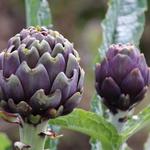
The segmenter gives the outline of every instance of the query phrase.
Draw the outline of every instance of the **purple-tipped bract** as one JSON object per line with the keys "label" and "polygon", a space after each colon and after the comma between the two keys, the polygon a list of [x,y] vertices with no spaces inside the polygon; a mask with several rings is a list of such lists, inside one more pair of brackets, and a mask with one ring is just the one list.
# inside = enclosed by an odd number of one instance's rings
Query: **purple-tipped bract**
{"label": "purple-tipped bract", "polygon": [[79,66],[79,57],[77,51],[73,48],[73,44],[71,43],[60,34],[56,31],[53,31],[43,27],[28,27],[30,28],[24,29],[13,37],[8,41],[8,45],[6,49],[0,53],[0,100],[1,105],[4,109],[6,111],[14,113],[18,113],[24,118],[38,115],[47,118],[51,118],[70,113],[80,102],[83,91],[83,87],[84,73],[83,69]]}
{"label": "purple-tipped bract", "polygon": [[140,53],[138,49],[136,48],[131,44],[124,45],[120,44],[115,44],[117,45],[111,45],[108,50],[106,54],[106,57],[102,60],[101,64],[97,64],[95,73],[96,75],[96,88],[97,92],[102,98],[105,105],[109,108],[111,112],[115,113],[119,110],[125,111],[132,108],[134,105],[143,99],[150,81],[150,70],[146,63],[144,55]]}

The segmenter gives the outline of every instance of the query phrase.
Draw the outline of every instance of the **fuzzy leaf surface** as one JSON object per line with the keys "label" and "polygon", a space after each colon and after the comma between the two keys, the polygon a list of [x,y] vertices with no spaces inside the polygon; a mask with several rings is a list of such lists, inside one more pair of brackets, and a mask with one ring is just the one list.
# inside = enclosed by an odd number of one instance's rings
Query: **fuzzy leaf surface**
{"label": "fuzzy leaf surface", "polygon": [[103,148],[104,149],[118,150],[118,149],[121,142],[121,138],[118,133],[116,129],[108,122],[102,117],[92,112],[85,111],[81,109],[75,109],[72,113],[66,116],[59,117],[55,119],[50,120],[49,123],[52,125],[58,125],[61,127],[69,129],[80,132],[86,134],[90,136],[94,139],[97,139],[102,142],[101,143]]}

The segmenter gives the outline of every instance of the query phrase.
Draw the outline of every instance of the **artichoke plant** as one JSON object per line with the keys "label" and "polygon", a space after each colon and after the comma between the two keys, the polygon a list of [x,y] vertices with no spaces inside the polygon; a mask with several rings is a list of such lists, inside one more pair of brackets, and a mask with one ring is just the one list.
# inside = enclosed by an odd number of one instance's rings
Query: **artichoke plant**
{"label": "artichoke plant", "polygon": [[31,123],[33,116],[38,116],[39,120],[52,118],[70,113],[79,103],[81,99],[83,91],[83,87],[84,73],[83,69],[79,66],[79,56],[77,52],[73,47],[73,44],[56,31],[51,30],[44,27],[28,27],[30,28],[24,29],[9,40],[7,48],[0,53],[0,103],[3,109],[8,112],[13,113],[19,113],[23,119],[27,119]]}
{"label": "artichoke plant", "polygon": [[[24,29],[19,33],[9,39],[8,43],[7,48],[3,50],[0,54],[0,104],[3,109],[6,116],[4,116],[5,119],[14,122],[16,122],[11,119],[13,115],[11,114],[19,114],[23,123],[21,124],[20,129],[20,140],[23,146],[31,147],[31,150],[44,150],[45,134],[52,135],[46,130],[48,123],[48,119],[58,117],[56,116],[65,115],[71,112],[79,103],[81,99],[83,91],[84,72],[79,63],[79,57],[78,52],[74,49],[73,44],[56,31],[51,30],[44,27],[36,27],[31,27]],[[20,147],[17,143],[21,143],[19,141],[14,145]]]}
{"label": "artichoke plant", "polygon": [[150,70],[145,60],[145,58],[134,45],[130,44],[118,44],[114,45],[111,45],[108,50],[106,54],[106,57],[102,60],[101,64],[97,64],[95,73],[96,75],[96,88],[97,92],[102,98],[104,103],[110,110],[113,114],[116,114],[119,110],[123,111],[130,110],[134,107],[134,105],[141,101],[143,99],[150,81]]}

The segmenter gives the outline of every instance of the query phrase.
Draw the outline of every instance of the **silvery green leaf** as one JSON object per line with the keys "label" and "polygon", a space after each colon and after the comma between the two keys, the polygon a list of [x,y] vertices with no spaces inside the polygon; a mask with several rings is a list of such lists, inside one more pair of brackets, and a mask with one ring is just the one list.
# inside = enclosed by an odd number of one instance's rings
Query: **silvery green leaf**
{"label": "silvery green leaf", "polygon": [[147,1],[145,0],[139,1],[141,0],[122,0],[124,1],[116,0],[110,0],[108,10],[106,15],[105,18],[102,23],[103,35],[103,40],[99,50],[100,54],[100,57],[103,58],[109,46],[114,43],[131,43],[137,46],[138,46],[144,29],[145,21],[145,15],[144,13],[147,9]]}
{"label": "silvery green leaf", "polygon": [[121,137],[118,133],[114,126],[112,125],[108,122],[102,117],[92,112],[85,111],[81,109],[75,109],[72,113],[66,116],[59,117],[55,119],[51,119],[49,122],[50,125],[58,125],[61,127],[69,129],[76,131],[81,132],[88,135],[94,139],[101,141],[102,148],[105,150],[119,150],[119,148],[122,142],[122,138]]}
{"label": "silvery green leaf", "polygon": [[135,115],[130,118],[129,119],[124,128],[121,134],[122,137],[124,141],[128,139],[130,137],[135,133],[146,126],[148,124],[150,124],[150,106],[147,106],[149,107],[143,109],[139,114]]}
{"label": "silvery green leaf", "polygon": [[36,25],[45,26],[51,26],[52,21],[50,20],[52,20],[51,13],[48,2],[47,0],[25,0],[26,10],[26,16],[27,26],[38,26]]}

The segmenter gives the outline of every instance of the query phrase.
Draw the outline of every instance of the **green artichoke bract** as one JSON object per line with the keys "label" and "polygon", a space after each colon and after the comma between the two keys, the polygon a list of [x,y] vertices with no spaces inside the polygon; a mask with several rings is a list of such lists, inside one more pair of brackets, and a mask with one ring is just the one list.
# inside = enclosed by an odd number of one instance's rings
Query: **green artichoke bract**
{"label": "green artichoke bract", "polygon": [[27,118],[27,120],[34,120],[33,118],[38,116],[39,118],[43,118],[47,119],[52,118],[70,113],[79,103],[81,99],[83,91],[83,87],[84,73],[83,69],[79,66],[79,56],[77,52],[73,47],[73,44],[56,31],[51,30],[44,27],[28,27],[30,28],[24,29],[13,37],[8,41],[8,45],[6,49],[0,53],[0,103],[3,109],[8,112],[13,113],[19,113],[23,119]]}
{"label": "green artichoke bract", "polygon": [[150,69],[147,64],[144,55],[140,53],[140,51],[131,44],[117,44],[115,45],[111,45],[106,54],[106,57],[102,60],[101,64],[97,64],[96,69],[96,86],[97,92],[103,99],[103,101],[108,108],[109,108],[111,112],[115,114],[116,113],[120,110],[125,111],[130,109],[136,104],[143,99],[145,94],[147,90],[147,86],[149,85],[150,81]]}

